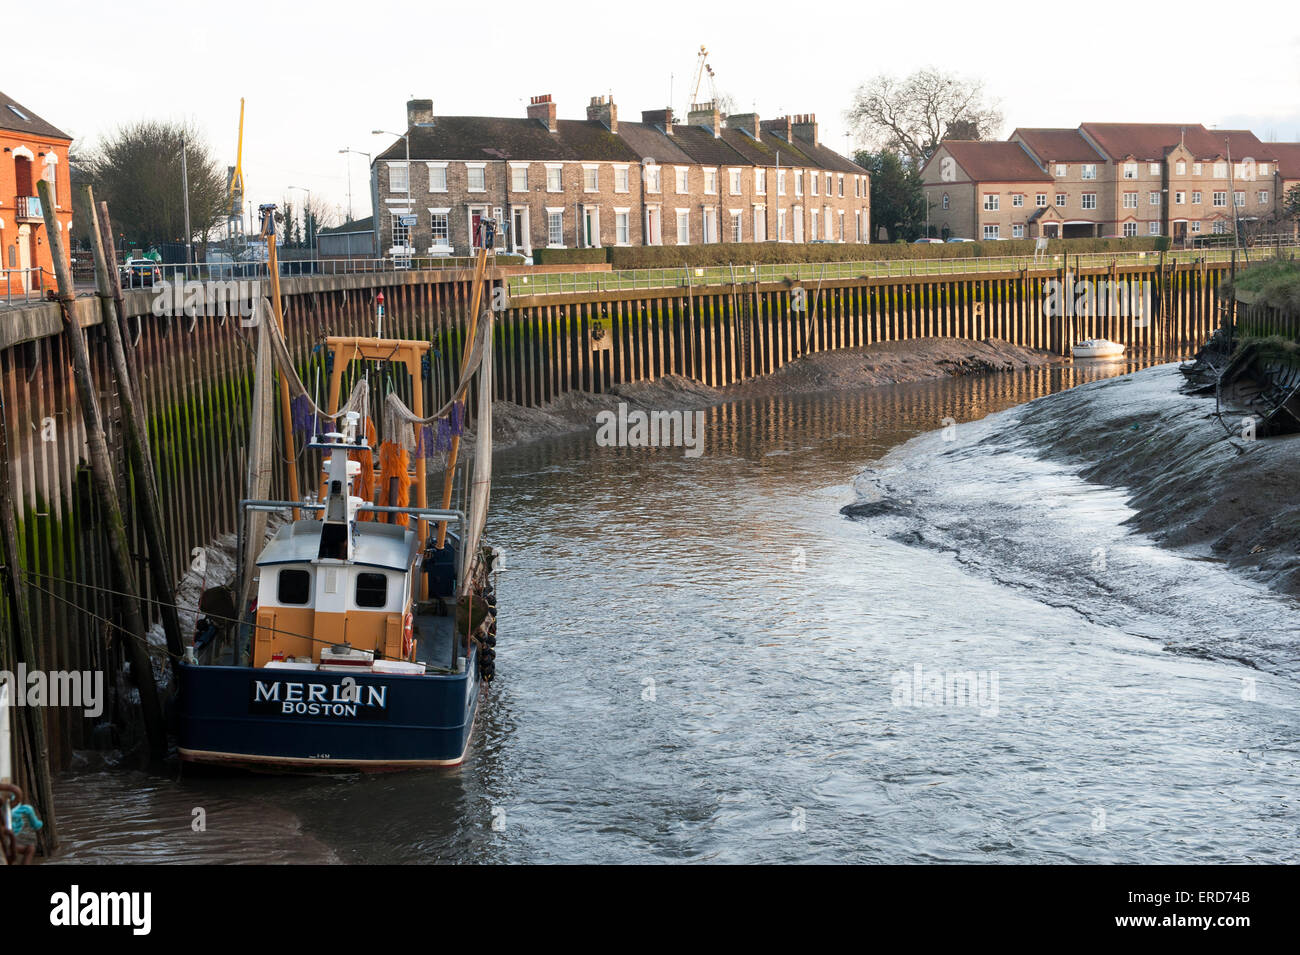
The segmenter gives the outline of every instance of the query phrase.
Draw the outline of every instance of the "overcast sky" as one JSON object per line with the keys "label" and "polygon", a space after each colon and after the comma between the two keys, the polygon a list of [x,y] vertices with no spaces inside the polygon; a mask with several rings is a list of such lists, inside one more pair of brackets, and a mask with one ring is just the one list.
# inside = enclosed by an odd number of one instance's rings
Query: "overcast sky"
{"label": "overcast sky", "polygon": [[718,89],[767,119],[788,112],[816,112],[824,143],[847,152],[845,113],[859,84],[881,71],[902,75],[926,64],[982,80],[1005,114],[1004,136],[1016,126],[1074,126],[1083,121],[1157,121],[1251,128],[1263,138],[1300,142],[1300,14],[1291,2],[1263,0],[1242,4],[1181,2],[1005,3],[806,3],[610,2],[337,2],[289,3],[282,0],[110,4],[63,0],[47,6],[60,28],[54,63],[44,43],[8,43],[0,89],[85,143],[121,124],[148,117],[194,120],[223,164],[234,162],[240,96],[246,97],[244,171],[249,200],[279,202],[289,185],[306,186],[346,211],[350,167],[355,215],[369,214],[366,160],[338,154],[344,146],[374,154],[394,139],[370,134],[376,128],[403,130],[408,97],[432,97],[436,115],[523,115],[530,94],[553,93],[561,118],[582,118],[591,95],[612,93],[624,118],[671,103],[682,112],[690,95],[699,45],[707,45]]}

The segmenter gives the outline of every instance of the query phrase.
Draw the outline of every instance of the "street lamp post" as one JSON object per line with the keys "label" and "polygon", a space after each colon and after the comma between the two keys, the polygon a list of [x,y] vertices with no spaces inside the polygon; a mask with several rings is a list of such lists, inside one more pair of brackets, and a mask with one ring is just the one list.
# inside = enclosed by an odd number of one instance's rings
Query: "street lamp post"
{"label": "street lamp post", "polygon": [[[348,162],[348,170],[347,174],[348,182],[348,218],[349,222],[353,221],[353,213],[350,162]],[[339,149],[339,154],[355,154],[364,156],[367,161],[368,170],[372,154],[349,148]],[[408,153],[408,171],[409,169],[409,151]]]}
{"label": "street lamp post", "polygon": [[[412,123],[405,134],[381,129],[372,129],[372,135],[385,135],[398,136],[404,141],[407,176],[407,210],[405,214],[411,214],[414,210],[411,178],[410,147],[409,135],[412,128],[430,128],[436,124],[430,123]],[[408,232],[406,248],[412,248],[414,236]],[[377,236],[379,227],[378,214],[379,208],[375,208],[375,227]]]}

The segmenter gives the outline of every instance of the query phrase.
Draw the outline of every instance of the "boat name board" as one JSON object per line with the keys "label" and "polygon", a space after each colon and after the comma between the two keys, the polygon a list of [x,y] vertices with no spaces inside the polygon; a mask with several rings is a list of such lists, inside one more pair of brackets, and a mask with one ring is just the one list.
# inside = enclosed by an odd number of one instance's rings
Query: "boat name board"
{"label": "boat name board", "polygon": [[250,684],[249,713],[267,715],[340,717],[374,719],[387,717],[387,687],[382,685],[360,685],[351,677],[344,677],[339,683],[326,683],[253,679]]}

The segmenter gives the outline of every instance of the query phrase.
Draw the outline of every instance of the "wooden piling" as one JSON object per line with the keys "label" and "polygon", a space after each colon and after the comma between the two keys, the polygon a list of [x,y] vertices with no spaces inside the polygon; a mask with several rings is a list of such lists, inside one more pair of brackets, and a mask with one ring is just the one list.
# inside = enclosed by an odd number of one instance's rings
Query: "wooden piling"
{"label": "wooden piling", "polygon": [[160,759],[166,752],[167,744],[161,706],[148,651],[147,631],[121,509],[118,498],[91,371],[90,358],[84,334],[72,310],[74,287],[64,252],[62,231],[56,219],[54,198],[48,182],[41,179],[38,184],[49,245],[56,276],[58,301],[73,361],[74,376],[88,443],[96,492],[109,542],[126,622],[127,646],[134,681],[139,691],[142,714],[152,757]]}

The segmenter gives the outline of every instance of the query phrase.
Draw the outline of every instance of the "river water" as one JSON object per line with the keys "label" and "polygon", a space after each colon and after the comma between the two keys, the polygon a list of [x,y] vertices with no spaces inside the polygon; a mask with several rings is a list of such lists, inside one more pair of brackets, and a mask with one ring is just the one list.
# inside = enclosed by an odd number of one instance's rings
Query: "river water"
{"label": "river water", "polygon": [[1294,606],[1210,562],[1159,549],[1121,525],[1130,514],[1124,492],[1092,487],[1013,440],[1017,404],[1125,368],[1064,368],[736,403],[705,411],[705,453],[693,459],[678,449],[597,448],[590,434],[565,436],[498,453],[490,535],[505,549],[497,680],[484,701],[470,759],[456,771],[319,779],[98,772],[64,776],[59,788],[66,861],[609,862],[686,861],[747,862],[1277,862],[1297,860],[1300,709]]}

